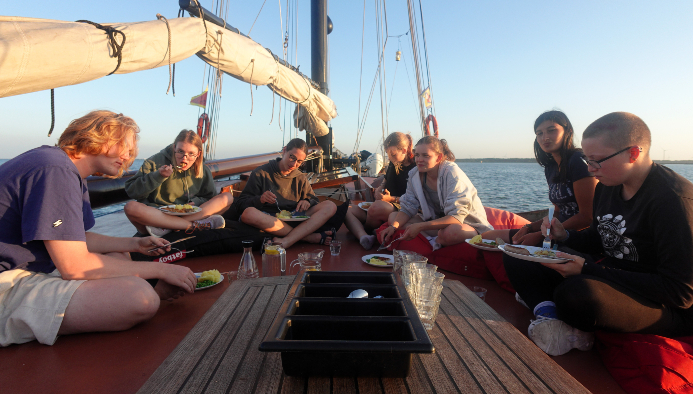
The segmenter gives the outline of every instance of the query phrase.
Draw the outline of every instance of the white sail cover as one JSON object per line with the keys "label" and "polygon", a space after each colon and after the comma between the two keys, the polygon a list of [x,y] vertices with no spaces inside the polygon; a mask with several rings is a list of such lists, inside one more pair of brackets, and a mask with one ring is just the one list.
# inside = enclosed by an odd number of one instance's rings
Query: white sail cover
{"label": "white sail cover", "polygon": [[329,130],[325,123],[337,116],[336,106],[332,100],[314,88],[304,77],[276,61],[269,51],[249,38],[234,32],[208,24],[208,35],[207,46],[196,55],[209,64],[242,81],[256,85],[266,85],[276,93],[285,98],[300,105],[301,109],[294,115],[297,126],[302,130],[306,129],[317,136],[325,136]]}
{"label": "white sail cover", "polygon": [[[104,31],[86,23],[69,22],[30,18],[0,16],[0,98],[91,81],[110,74],[118,65],[118,57],[111,57],[112,48]],[[130,73],[168,65],[168,30],[165,22],[160,20],[146,22],[101,24],[105,26],[111,26],[125,34],[126,41],[122,51],[122,60],[116,74]],[[205,27],[199,18],[177,18],[169,20],[171,31],[171,62],[176,62],[191,56],[205,46]],[[118,34],[115,39],[120,43],[121,39]]]}
{"label": "white sail cover", "polygon": [[[106,33],[91,24],[19,17],[0,16],[0,98],[86,82],[108,75],[116,69],[118,58],[113,56],[113,50]],[[174,63],[196,54],[205,61],[238,79],[254,85],[265,85],[281,96],[300,105],[301,109],[295,116],[297,125],[319,136],[327,134],[326,122],[337,116],[336,107],[333,101],[315,89],[303,76],[276,62],[271,53],[260,45],[246,37],[195,18],[169,18],[171,62]],[[101,23],[124,33],[126,40],[122,50],[122,61],[115,74],[129,73],[168,65],[169,33],[166,22],[161,20],[133,23]],[[119,44],[123,39],[117,34],[116,40]]]}

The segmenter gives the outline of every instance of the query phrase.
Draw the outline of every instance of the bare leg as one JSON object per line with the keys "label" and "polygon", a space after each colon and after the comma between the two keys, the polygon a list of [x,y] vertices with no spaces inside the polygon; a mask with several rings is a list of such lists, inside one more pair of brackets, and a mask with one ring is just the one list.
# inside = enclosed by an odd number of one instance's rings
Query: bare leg
{"label": "bare leg", "polygon": [[[283,236],[287,235],[293,229],[275,217],[266,214],[253,207],[249,207],[244,210],[241,216],[241,221],[244,223],[257,228],[261,230],[274,235]],[[313,219],[312,218],[306,221],[307,222]]]}
{"label": "bare leg", "polygon": [[508,243],[512,243],[510,238],[509,235],[509,230],[505,229],[507,230],[493,230],[485,232],[481,234],[483,239],[494,240],[497,238],[501,238],[504,242]]}
{"label": "bare leg", "polygon": [[[320,234],[312,234],[330,219],[335,214],[337,207],[332,201],[324,201],[311,208],[306,212],[311,218],[303,222],[298,226],[292,229],[282,238],[277,237],[273,240],[282,244],[284,248],[288,248],[300,240],[304,240],[308,242],[313,242],[320,239]],[[276,234],[281,236],[281,234]]]}
{"label": "bare leg", "polygon": [[168,215],[162,212],[158,209],[135,201],[131,201],[127,203],[124,209],[126,215],[140,233],[147,234],[145,226],[151,226],[175,230],[184,230],[188,229],[193,221],[200,220],[215,214],[219,214],[225,212],[233,202],[233,198],[231,193],[221,193],[200,206],[201,210],[193,215],[183,216],[178,216]]}
{"label": "bare leg", "polygon": [[66,310],[58,335],[65,335],[85,332],[116,331],[126,330],[141,322],[148,320],[157,312],[160,302],[160,298],[150,284],[143,279],[137,277],[127,276],[122,277],[85,281],[74,293]]}
{"label": "bare leg", "polygon": [[466,224],[452,224],[438,231],[438,235],[437,242],[444,246],[458,244],[462,242],[466,239],[472,238],[477,234],[476,230],[472,227]]}
{"label": "bare leg", "polygon": [[[365,211],[358,207],[351,206],[347,212],[345,219],[345,224],[348,230],[353,233],[360,243],[362,247],[367,250],[371,249],[376,240],[376,235],[369,235],[364,228],[363,224],[369,216]],[[371,207],[372,210],[373,205]]]}
{"label": "bare leg", "polygon": [[372,204],[367,212],[367,218],[365,222],[367,228],[376,229],[380,227],[383,223],[387,221],[391,213],[395,212],[395,208],[392,204],[379,200]]}

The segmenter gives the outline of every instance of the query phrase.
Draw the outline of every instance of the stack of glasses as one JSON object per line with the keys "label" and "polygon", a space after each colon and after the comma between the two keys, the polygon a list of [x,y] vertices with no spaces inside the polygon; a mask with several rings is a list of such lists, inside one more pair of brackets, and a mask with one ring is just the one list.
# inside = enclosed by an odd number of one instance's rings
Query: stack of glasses
{"label": "stack of glasses", "polygon": [[413,303],[416,307],[422,322],[426,330],[431,330],[435,323],[441,299],[442,283],[444,278],[444,274],[437,272],[437,266],[431,264],[427,264],[427,259],[419,254],[413,252],[400,250],[394,250],[394,258],[393,271],[400,275],[405,286]]}

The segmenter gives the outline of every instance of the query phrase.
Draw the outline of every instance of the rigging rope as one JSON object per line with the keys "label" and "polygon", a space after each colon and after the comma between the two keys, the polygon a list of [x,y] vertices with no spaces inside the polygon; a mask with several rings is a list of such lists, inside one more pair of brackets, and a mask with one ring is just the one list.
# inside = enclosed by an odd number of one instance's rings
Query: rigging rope
{"label": "rigging rope", "polygon": [[[168,44],[167,51],[168,55],[169,77],[169,83],[168,88],[166,94],[168,94],[171,88],[173,76],[172,72],[171,61],[172,40],[171,36],[171,32],[168,20],[162,15],[157,13],[157,19],[164,21],[166,25],[168,33]],[[175,96],[175,90],[173,95]]]}
{"label": "rigging rope", "polygon": [[[124,46],[126,39],[126,37],[124,33],[110,26],[104,26],[100,24],[86,20],[78,20],[75,22],[91,24],[95,27],[104,31],[108,37],[108,40],[114,54],[110,57],[117,57],[118,61],[115,69],[107,75],[111,75],[116,72],[119,68],[121,64],[122,58],[122,49]],[[116,34],[120,34],[122,38],[122,41],[119,45],[115,37]]]}
{"label": "rigging rope", "polygon": [[54,89],[51,89],[51,125],[50,129],[48,133],[48,137],[50,137],[54,129],[55,121],[54,101]]}
{"label": "rigging rope", "polygon": [[250,34],[261,12],[264,7],[266,0],[264,0],[262,5],[251,27],[247,34],[248,37],[250,37]]}

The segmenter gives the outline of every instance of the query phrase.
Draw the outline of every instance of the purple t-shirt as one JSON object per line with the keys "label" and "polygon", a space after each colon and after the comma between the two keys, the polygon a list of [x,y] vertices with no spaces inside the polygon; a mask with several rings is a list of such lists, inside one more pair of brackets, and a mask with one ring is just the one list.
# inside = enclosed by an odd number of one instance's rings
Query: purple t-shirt
{"label": "purple t-shirt", "polygon": [[48,273],[53,271],[55,267],[44,245],[44,240],[86,241],[86,231],[94,226],[95,222],[91,208],[86,182],[82,179],[76,167],[64,151],[57,147],[43,146],[19,155],[0,166],[0,272],[17,267],[31,271]]}

